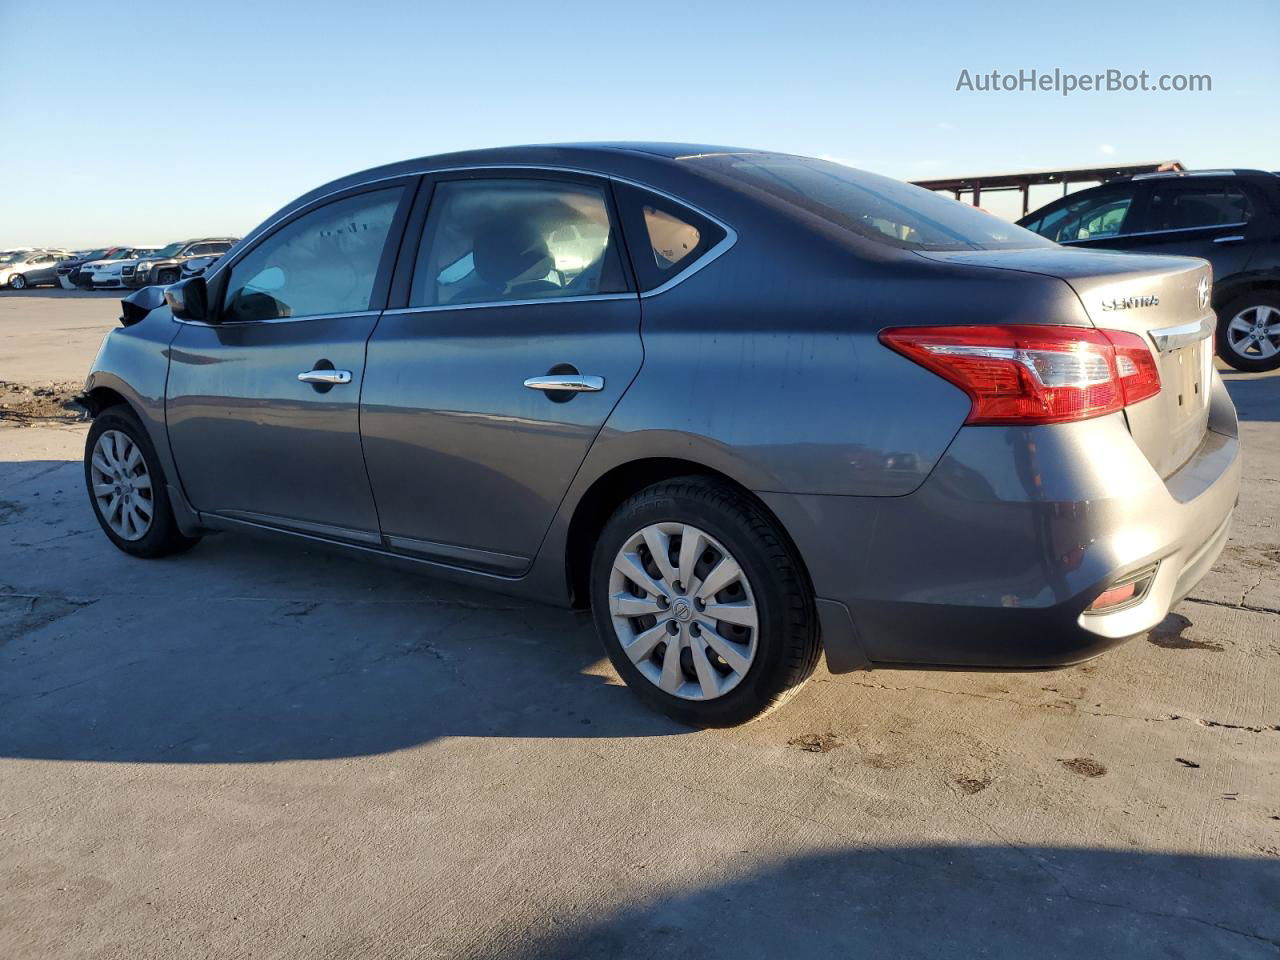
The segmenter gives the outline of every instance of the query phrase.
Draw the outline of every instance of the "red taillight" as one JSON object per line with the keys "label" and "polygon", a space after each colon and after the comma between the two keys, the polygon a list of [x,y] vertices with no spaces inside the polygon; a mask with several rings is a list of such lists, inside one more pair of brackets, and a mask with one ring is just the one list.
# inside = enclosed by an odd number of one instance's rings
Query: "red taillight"
{"label": "red taillight", "polygon": [[1082,420],[1113,412],[1160,392],[1160,379],[1153,355],[1139,336],[1127,332],[1052,325],[1011,325],[891,328],[880,333],[881,342],[963,389],[971,397],[972,405],[967,424],[1041,424]]}
{"label": "red taillight", "polygon": [[1143,338],[1135,333],[1109,330],[1102,331],[1111,343],[1115,351],[1117,373],[1123,392],[1124,405],[1129,406],[1159,393],[1161,388],[1159,373],[1155,359]]}

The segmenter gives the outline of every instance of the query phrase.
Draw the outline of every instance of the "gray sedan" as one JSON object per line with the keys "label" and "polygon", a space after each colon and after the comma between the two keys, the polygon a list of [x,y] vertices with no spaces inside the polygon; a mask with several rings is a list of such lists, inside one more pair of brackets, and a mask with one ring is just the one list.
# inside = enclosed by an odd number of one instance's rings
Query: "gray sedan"
{"label": "gray sedan", "polygon": [[1037,669],[1080,662],[1154,626],[1200,580],[1223,548],[1241,477],[1235,411],[1212,365],[1211,271],[1203,260],[1073,251],[942,196],[832,163],[780,154],[696,145],[600,144],[499,149],[408,161],[345,177],[288,203],[202,276],[133,294],[88,377],[85,400],[96,415],[84,456],[89,500],[108,539],[135,557],[173,555],[215,530],[292,538],[555,604],[590,609],[617,672],[649,704],[690,725],[740,724],[787,700],[824,658],[831,672],[893,666]]}
{"label": "gray sedan", "polygon": [[70,254],[63,251],[31,250],[0,255],[0,287],[16,290],[42,285],[57,285],[56,267],[61,261],[69,258]]}

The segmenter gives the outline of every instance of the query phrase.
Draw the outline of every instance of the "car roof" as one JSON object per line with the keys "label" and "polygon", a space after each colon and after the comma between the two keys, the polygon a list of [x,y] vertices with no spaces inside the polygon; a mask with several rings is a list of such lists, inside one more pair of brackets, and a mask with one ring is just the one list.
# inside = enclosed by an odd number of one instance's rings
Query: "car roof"
{"label": "car roof", "polygon": [[773,151],[695,143],[676,143],[609,141],[604,142],[558,143],[497,147],[422,156],[356,172],[315,188],[297,201],[307,201],[321,195],[373,180],[415,175],[451,167],[502,165],[555,165],[576,167],[586,171],[607,173],[623,156],[647,165],[669,167],[681,159],[698,156],[732,154],[767,154]]}
{"label": "car roof", "polygon": [[1216,180],[1247,180],[1271,186],[1280,185],[1280,174],[1259,170],[1237,169],[1233,170],[1211,170],[1155,173],[1114,180],[1076,191],[1048,202],[1029,212],[1014,222],[1019,225],[1033,221],[1047,210],[1074,199],[1087,196],[1094,193],[1134,184],[1159,183],[1166,180],[1190,183],[1209,182]]}

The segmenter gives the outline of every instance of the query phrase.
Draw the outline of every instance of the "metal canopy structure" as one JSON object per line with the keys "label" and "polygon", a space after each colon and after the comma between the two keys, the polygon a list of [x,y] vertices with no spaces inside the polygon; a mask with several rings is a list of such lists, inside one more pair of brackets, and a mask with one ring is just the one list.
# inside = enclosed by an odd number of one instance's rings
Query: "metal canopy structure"
{"label": "metal canopy structure", "polygon": [[1064,196],[1071,184],[1086,183],[1103,183],[1113,180],[1131,178],[1138,175],[1161,172],[1180,172],[1185,169],[1178,160],[1097,167],[1084,167],[911,181],[916,185],[930,190],[951,192],[958,201],[964,193],[972,193],[972,205],[980,207],[982,191],[1021,191],[1023,216],[1029,212],[1029,190],[1031,186],[1049,185],[1061,183]]}

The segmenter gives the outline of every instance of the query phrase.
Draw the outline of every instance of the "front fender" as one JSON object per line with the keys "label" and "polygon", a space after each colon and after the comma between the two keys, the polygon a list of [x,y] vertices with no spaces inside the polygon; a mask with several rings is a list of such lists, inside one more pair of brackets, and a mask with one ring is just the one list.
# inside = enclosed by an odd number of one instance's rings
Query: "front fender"
{"label": "front fender", "polygon": [[169,360],[169,346],[179,329],[166,307],[157,307],[124,327],[112,330],[103,342],[85,380],[84,405],[96,417],[108,400],[117,396],[125,402],[142,423],[161,462],[161,467],[169,484],[181,489],[179,476],[168,439],[165,415],[165,399]]}

